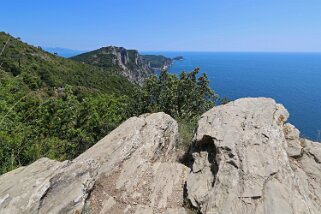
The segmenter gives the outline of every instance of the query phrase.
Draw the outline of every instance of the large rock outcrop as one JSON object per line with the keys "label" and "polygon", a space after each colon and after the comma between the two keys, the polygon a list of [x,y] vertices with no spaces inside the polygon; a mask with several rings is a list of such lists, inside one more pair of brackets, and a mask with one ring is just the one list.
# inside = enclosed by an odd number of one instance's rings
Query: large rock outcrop
{"label": "large rock outcrop", "polygon": [[131,118],[87,151],[72,161],[59,162],[43,158],[28,166],[19,168],[0,177],[0,213],[94,213],[136,213],[166,213],[171,214],[190,213],[189,206],[195,207],[195,212],[211,214],[255,214],[297,214],[305,213],[314,214],[321,213],[321,144],[299,138],[299,131],[292,125],[286,122],[289,114],[283,106],[268,98],[244,98],[209,110],[201,118],[187,157],[188,167],[177,161],[177,153],[175,146],[178,139],[178,129],[176,121],[164,113],[149,114]]}
{"label": "large rock outcrop", "polygon": [[245,98],[212,109],[204,114],[200,120],[191,151],[192,159],[192,171],[187,180],[187,188],[188,198],[192,204],[200,209],[202,213],[263,213],[268,214],[317,213],[321,213],[321,145],[310,141],[299,138],[299,131],[289,124],[285,123],[289,115],[286,109],[281,104],[276,104],[274,100],[265,98]]}
{"label": "large rock outcrop", "polygon": [[58,162],[43,158],[28,166],[19,168],[0,177],[0,214],[37,213],[110,213],[184,213],[183,202],[183,186],[189,171],[187,167],[176,162],[177,157],[174,148],[177,139],[178,129],[177,122],[163,112],[150,115],[144,115],[138,118],[134,117],[129,119],[90,149],[72,161]]}

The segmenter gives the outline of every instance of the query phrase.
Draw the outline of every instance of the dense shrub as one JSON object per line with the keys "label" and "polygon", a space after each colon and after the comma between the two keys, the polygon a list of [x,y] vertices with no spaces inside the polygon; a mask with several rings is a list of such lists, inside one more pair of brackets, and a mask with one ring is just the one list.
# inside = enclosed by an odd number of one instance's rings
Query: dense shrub
{"label": "dense shrub", "polygon": [[129,116],[127,95],[137,87],[129,82],[126,78],[117,75],[116,68],[103,69],[77,62],[50,54],[41,49],[29,45],[5,33],[0,32],[0,161],[0,174],[13,169],[19,166],[28,164],[44,156],[60,160],[71,159],[80,154],[117,126]]}
{"label": "dense shrub", "polygon": [[11,87],[2,87],[0,93],[1,100],[0,105],[0,174],[10,170],[18,166],[28,164],[41,157],[47,157],[59,160],[72,159],[87,149],[120,124],[124,120],[129,117],[128,112],[128,98],[124,96],[104,95],[106,94],[86,96],[87,97],[79,99],[70,86],[66,86],[60,94],[44,99],[33,95],[31,91],[25,95],[20,91],[24,88],[18,89],[13,97],[10,91],[14,84],[13,82]]}
{"label": "dense shrub", "polygon": [[201,114],[213,107],[216,101],[218,101],[218,97],[215,93],[209,86],[209,81],[205,73],[199,75],[199,70],[197,67],[194,71],[186,73],[187,72],[182,72],[179,77],[174,74],[171,74],[166,71],[161,71],[160,76],[153,76],[146,80],[142,88],[137,89],[132,106],[134,114],[138,115],[144,113],[149,113],[162,111],[174,117],[179,123],[180,140],[178,143],[178,147],[182,150],[186,151],[191,142],[198,118]]}
{"label": "dense shrub", "polygon": [[136,114],[139,114],[149,112],[157,112],[162,111],[177,119],[190,119],[198,116],[214,106],[215,102],[219,98],[209,86],[209,81],[205,73],[197,77],[199,70],[198,68],[193,71],[188,73],[182,72],[178,78],[175,74],[171,74],[166,71],[161,71],[160,76],[153,76],[146,80],[142,88],[138,88],[134,97],[133,110]]}

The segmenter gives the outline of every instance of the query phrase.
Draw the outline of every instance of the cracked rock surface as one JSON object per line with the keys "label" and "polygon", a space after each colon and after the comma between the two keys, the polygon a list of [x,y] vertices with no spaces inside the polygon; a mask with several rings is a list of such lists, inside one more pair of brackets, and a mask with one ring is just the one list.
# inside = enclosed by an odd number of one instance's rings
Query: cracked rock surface
{"label": "cracked rock surface", "polygon": [[192,170],[187,180],[187,196],[193,206],[197,207],[203,213],[215,214],[232,213],[248,213],[281,214],[321,213],[321,144],[299,138],[299,132],[293,125],[285,123],[289,115],[285,108],[271,99],[265,98],[243,98],[225,105],[216,107],[208,111],[201,117],[191,150],[192,161],[191,166]]}
{"label": "cracked rock surface", "polygon": [[45,158],[39,160],[28,166],[20,168],[0,176],[0,214],[30,214],[64,213],[81,214],[149,214],[153,213],[180,214],[191,214],[190,205],[196,209],[191,213],[216,214],[314,214],[321,213],[321,144],[298,137],[300,133],[294,126],[286,122],[289,116],[288,112],[283,106],[268,98],[244,98],[224,105],[215,107],[202,115],[187,157],[188,167],[178,161],[175,145],[178,139],[178,127],[176,121],[164,113],[148,114],[129,119],[91,148],[72,161],[59,162]]}

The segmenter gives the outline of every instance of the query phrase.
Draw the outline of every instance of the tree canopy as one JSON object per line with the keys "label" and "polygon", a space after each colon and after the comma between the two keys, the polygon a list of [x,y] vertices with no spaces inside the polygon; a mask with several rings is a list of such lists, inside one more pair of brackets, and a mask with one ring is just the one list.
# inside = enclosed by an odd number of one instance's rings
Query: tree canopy
{"label": "tree canopy", "polygon": [[157,112],[162,111],[178,119],[191,118],[198,116],[214,106],[215,102],[218,98],[214,91],[209,86],[209,81],[207,75],[204,73],[199,76],[199,69],[197,68],[191,72],[182,72],[179,76],[169,73],[165,70],[160,72],[159,76],[153,76],[146,80],[142,88],[138,88],[134,97],[134,102],[132,106],[133,110],[137,115],[142,113],[151,112]]}

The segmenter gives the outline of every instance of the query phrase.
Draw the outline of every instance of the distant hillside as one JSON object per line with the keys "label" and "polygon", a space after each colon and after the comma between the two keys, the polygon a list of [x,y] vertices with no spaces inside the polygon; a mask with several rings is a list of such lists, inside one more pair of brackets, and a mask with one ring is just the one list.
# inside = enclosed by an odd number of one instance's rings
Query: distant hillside
{"label": "distant hillside", "polygon": [[122,47],[108,46],[110,47],[105,47],[89,52],[78,55],[70,58],[71,59],[82,62],[88,64],[93,65],[104,68],[115,68],[115,67],[120,69],[120,74],[126,77],[132,82],[137,83],[141,85],[145,79],[153,74],[155,70],[163,69],[168,67],[171,63],[171,59],[167,58],[163,56],[147,55],[140,55],[137,50],[128,50]]}
{"label": "distant hillside", "polygon": [[179,61],[184,60],[184,57],[182,56],[178,56],[176,57],[175,57],[171,60]]}
{"label": "distant hillside", "polygon": [[136,50],[127,50],[121,47],[108,46],[110,47],[105,47],[89,52],[78,55],[70,58],[71,59],[82,62],[87,64],[94,65],[98,67],[110,69],[111,68],[118,68],[120,72],[119,73],[127,78],[133,83],[142,84],[145,78],[149,77],[153,74],[153,70],[142,58]]}
{"label": "distant hillside", "polygon": [[74,86],[84,87],[88,89],[93,89],[100,90],[107,93],[114,93],[123,94],[127,91],[131,91],[132,84],[124,78],[118,75],[117,75],[119,68],[115,67],[98,68],[94,66],[76,62],[72,60],[60,57],[42,50],[40,47],[35,47],[22,42],[22,41],[2,32],[0,35],[0,47],[3,47],[8,40],[8,43],[0,58],[0,64],[3,70],[11,73],[15,76],[21,76],[26,84],[32,89],[37,89],[45,87],[60,87],[66,84]]}
{"label": "distant hillside", "polygon": [[42,157],[48,157],[59,160],[71,159],[88,148],[116,127],[123,121],[128,118],[130,103],[130,97],[137,86],[131,83],[125,78],[117,74],[119,67],[101,68],[67,59],[46,52],[41,49],[27,44],[5,33],[0,32],[0,174],[14,169],[19,166],[26,165]]}
{"label": "distant hillside", "polygon": [[164,70],[166,69],[172,64],[173,60],[164,56],[160,55],[142,55],[143,60],[147,62],[151,68],[153,68],[155,70]]}

